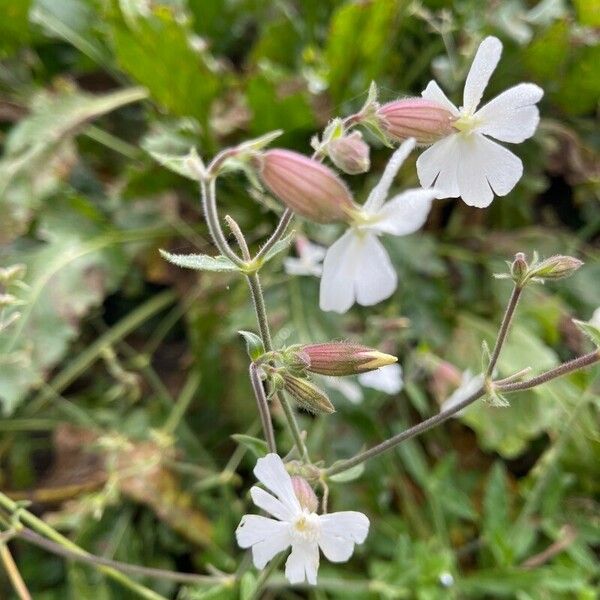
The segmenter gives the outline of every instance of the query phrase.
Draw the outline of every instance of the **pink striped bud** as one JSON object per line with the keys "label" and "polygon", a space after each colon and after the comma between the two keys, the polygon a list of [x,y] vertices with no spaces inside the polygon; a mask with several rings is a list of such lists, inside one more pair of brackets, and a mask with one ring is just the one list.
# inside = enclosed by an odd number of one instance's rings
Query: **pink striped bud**
{"label": "pink striped bud", "polygon": [[291,477],[293,490],[302,508],[307,510],[313,513],[317,511],[318,507],[318,498],[310,485],[304,478],[297,476]]}
{"label": "pink striped bud", "polygon": [[430,144],[454,132],[453,123],[457,120],[450,112],[435,102],[421,98],[408,98],[390,102],[381,106],[376,113],[379,120],[378,125],[393,141],[402,141],[413,136],[419,144]]}
{"label": "pink striped bud", "polygon": [[320,223],[328,223],[347,219],[348,214],[354,207],[351,193],[343,181],[329,168],[316,161],[296,152],[280,149],[272,149],[261,155],[259,176],[266,187],[287,206],[298,214],[310,220]]}
{"label": "pink striped bud", "polygon": [[329,157],[334,164],[342,171],[349,174],[357,174],[367,172],[370,167],[370,157],[369,159],[370,148],[368,144],[364,141],[360,132],[355,131],[350,134],[331,139],[326,146]]}
{"label": "pink striped bud", "polygon": [[397,358],[374,349],[354,343],[342,342],[327,342],[327,343],[303,345],[299,349],[301,356],[308,359],[307,371],[329,376],[342,376],[358,374],[374,370],[397,362]]}

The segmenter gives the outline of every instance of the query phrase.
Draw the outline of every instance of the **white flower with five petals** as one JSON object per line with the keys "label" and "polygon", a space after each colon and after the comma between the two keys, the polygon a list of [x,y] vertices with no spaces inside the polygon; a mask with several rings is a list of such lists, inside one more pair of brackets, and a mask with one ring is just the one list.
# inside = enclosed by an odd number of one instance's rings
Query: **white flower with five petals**
{"label": "white flower with five petals", "polygon": [[522,176],[523,168],[521,160],[510,151],[490,139],[513,143],[520,143],[533,136],[539,122],[539,111],[535,105],[543,97],[543,90],[533,83],[521,83],[505,91],[477,110],[488,82],[499,61],[502,50],[502,43],[496,37],[487,37],[480,44],[465,83],[462,106],[458,108],[450,101],[435,81],[431,81],[422,93],[423,98],[439,103],[457,118],[453,126],[457,131],[435,143],[421,154],[417,161],[417,170],[421,184],[425,189],[435,185],[438,198],[461,197],[469,206],[486,207],[492,202],[494,195],[505,196],[511,191]]}
{"label": "white flower with five petals", "polygon": [[414,138],[404,142],[390,158],[379,184],[372,190],[363,208],[351,213],[351,228],[329,248],[324,260],[320,289],[320,308],[325,311],[346,312],[356,302],[364,306],[374,305],[392,295],[397,286],[397,276],[389,257],[378,237],[383,234],[401,236],[416,232],[425,222],[436,192],[432,190],[414,189],[408,190],[386,201],[390,187],[400,167],[415,145]]}
{"label": "white flower with five petals", "polygon": [[285,575],[291,584],[306,582],[316,585],[320,549],[328,560],[339,563],[347,561],[352,555],[355,544],[364,542],[369,531],[369,520],[363,513],[348,511],[320,515],[314,512],[314,506],[303,505],[295,494],[292,480],[279,456],[272,453],[258,460],[254,472],[257,478],[273,495],[256,486],[251,488],[250,493],[255,505],[276,518],[270,518],[258,515],[244,515],[236,531],[237,543],[243,548],[251,548],[255,568],[262,569],[273,557],[291,546],[291,552],[286,562]]}

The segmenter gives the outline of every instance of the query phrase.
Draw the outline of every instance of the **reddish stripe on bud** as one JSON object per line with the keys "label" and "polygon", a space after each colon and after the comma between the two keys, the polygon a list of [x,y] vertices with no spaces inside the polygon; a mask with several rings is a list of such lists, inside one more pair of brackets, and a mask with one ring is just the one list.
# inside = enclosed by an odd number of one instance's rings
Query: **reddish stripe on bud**
{"label": "reddish stripe on bud", "polygon": [[453,124],[457,118],[440,105],[432,101],[421,98],[408,98],[390,102],[381,106],[376,113],[379,119],[379,126],[389,137],[396,141],[402,141],[411,137],[415,138],[418,144],[430,144],[454,132]]}
{"label": "reddish stripe on bud", "polygon": [[303,345],[300,349],[302,355],[308,357],[309,362],[307,370],[312,372],[330,376],[343,376],[364,373],[397,362],[397,358],[374,349],[358,344],[346,342],[325,342],[327,343]]}
{"label": "reddish stripe on bud", "polygon": [[352,195],[344,182],[328,167],[299,153],[281,149],[272,149],[261,155],[259,176],[266,187],[287,206],[298,214],[310,220],[320,223],[328,223],[347,219],[348,211],[353,209]]}

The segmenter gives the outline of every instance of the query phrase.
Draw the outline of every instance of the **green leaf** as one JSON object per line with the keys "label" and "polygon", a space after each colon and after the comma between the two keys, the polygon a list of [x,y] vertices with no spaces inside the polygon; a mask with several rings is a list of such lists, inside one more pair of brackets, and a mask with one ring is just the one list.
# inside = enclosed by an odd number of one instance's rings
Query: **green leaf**
{"label": "green leaf", "polygon": [[295,231],[292,231],[286,236],[282,239],[276,242],[269,250],[266,254],[263,260],[266,262],[270,260],[279,253],[284,251],[288,249],[294,240],[295,236]]}
{"label": "green leaf", "polygon": [[233,434],[231,437],[239,444],[243,446],[253,453],[257,458],[264,457],[268,452],[268,448],[267,443],[263,440],[248,435],[242,434]]}
{"label": "green leaf", "polygon": [[183,268],[187,268],[195,270],[217,272],[232,272],[239,271],[238,267],[226,257],[220,255],[215,257],[197,254],[182,255],[172,254],[161,249],[160,252],[161,256],[171,263]]}
{"label": "green leaf", "polygon": [[241,330],[237,332],[245,339],[247,351],[250,358],[253,362],[262,356],[265,352],[264,345],[262,339],[256,334],[249,331]]}
{"label": "green leaf", "polygon": [[[150,150],[147,151],[156,161],[166,168],[186,178],[197,181],[199,178],[199,174],[202,170],[203,164],[195,148],[192,148],[188,154],[181,156],[166,154]],[[196,161],[200,169],[195,169],[191,167],[191,161]]]}
{"label": "green leaf", "polygon": [[0,14],[2,17],[0,20],[0,58],[1,58],[11,53],[21,45],[25,44],[29,39],[28,16],[31,0],[0,0]]}
{"label": "green leaf", "polygon": [[573,323],[577,326],[579,330],[583,333],[598,347],[600,347],[600,328],[596,326],[591,323],[577,320],[573,318]]}
{"label": "green leaf", "polygon": [[[350,482],[356,480],[361,477],[364,472],[365,468],[364,462],[339,473],[333,475],[329,477],[329,480],[338,483],[345,483]],[[335,466],[335,464],[331,466]]]}
{"label": "green leaf", "polygon": [[121,68],[149,90],[153,99],[177,116],[195,116],[204,126],[208,121],[210,105],[220,88],[222,77],[208,67],[209,57],[194,47],[189,21],[173,7],[153,3],[143,15],[131,13],[125,17],[120,9],[116,9],[109,20],[112,32],[116,57]]}

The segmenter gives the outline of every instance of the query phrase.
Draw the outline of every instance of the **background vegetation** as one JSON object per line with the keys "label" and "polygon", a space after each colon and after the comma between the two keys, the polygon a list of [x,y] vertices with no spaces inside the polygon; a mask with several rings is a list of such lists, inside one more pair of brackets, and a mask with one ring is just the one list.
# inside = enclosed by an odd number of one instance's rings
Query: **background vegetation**
{"label": "background vegetation", "polygon": [[[192,144],[207,158],[222,147],[283,127],[282,145],[308,153],[310,137],[333,117],[360,108],[371,80],[377,80],[385,99],[418,94],[434,75],[455,98],[480,38],[491,33],[504,40],[505,53],[487,96],[521,81],[534,81],[546,89],[538,135],[518,148],[526,173],[514,192],[482,211],[455,201],[438,201],[423,233],[385,240],[402,282],[389,302],[342,316],[318,311],[316,278],[287,278],[278,259],[265,270],[266,297],[277,344],[353,337],[401,357],[406,387],[395,397],[368,390],[358,406],[331,391],[338,412],[330,418],[301,417],[314,454],[332,463],[435,412],[454,386],[441,376],[440,361],[478,371],[482,339],[491,342],[511,285],[491,278],[516,251],[579,255],[587,264],[572,279],[528,290],[498,369],[505,375],[529,365],[539,372],[589,347],[570,319],[588,319],[600,303],[597,125],[600,6],[597,0],[489,1],[313,0],[0,0],[0,113],[3,156],[0,162],[0,266],[24,264],[27,272],[3,287],[21,303],[3,308],[0,341],[0,488],[14,499],[31,500],[30,509],[93,554],[130,563],[196,573],[249,567],[232,534],[246,508],[254,455],[230,437],[234,433],[256,434],[259,428],[247,373],[247,356],[236,330],[256,328],[244,281],[233,276],[177,270],[159,257],[158,250],[211,252],[195,185],[158,165],[146,152],[186,152]],[[597,367],[513,397],[511,408],[475,407],[462,417],[368,464],[359,479],[332,487],[332,507],[365,511],[374,523],[368,541],[345,566],[322,565],[319,590],[283,590],[283,579],[275,574],[265,598],[596,598],[599,581],[600,516],[599,371]],[[20,539],[9,545],[33,597],[40,600],[134,598],[138,595],[105,577],[98,569],[59,557]],[[251,197],[243,177],[235,175],[219,183],[219,206],[236,219],[257,246],[278,219],[268,199]],[[251,568],[238,585],[185,583],[131,576],[167,598],[250,598],[256,578]],[[377,179],[390,150],[376,148],[372,173],[351,180],[360,200]],[[295,221],[295,229],[326,245],[338,231]],[[413,163],[400,173],[403,186],[416,185]],[[0,597],[16,597],[0,568]],[[280,444],[287,446],[285,428],[279,427]]]}

